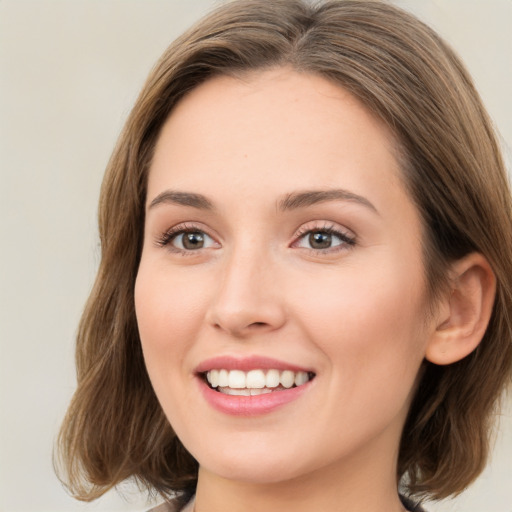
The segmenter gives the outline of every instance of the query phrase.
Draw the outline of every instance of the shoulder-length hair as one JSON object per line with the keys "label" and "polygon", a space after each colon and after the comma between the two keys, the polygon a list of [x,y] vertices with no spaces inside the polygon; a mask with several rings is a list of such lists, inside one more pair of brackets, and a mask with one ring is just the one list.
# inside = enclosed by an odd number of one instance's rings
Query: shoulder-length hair
{"label": "shoulder-length hair", "polygon": [[150,383],[144,364],[134,310],[134,285],[141,253],[147,177],[152,155],[161,127],[177,103],[188,92],[215,75],[239,76],[246,72],[281,66],[324,77],[350,92],[391,129],[399,145],[403,179],[422,217],[424,228],[423,251],[430,296],[434,299],[446,282],[448,264],[475,250],[488,258],[497,279],[497,291],[492,318],[482,341],[476,350],[455,365],[439,366],[424,361],[423,375],[412,404],[401,441],[397,477],[411,494],[440,498],[462,491],[482,470],[486,461],[493,415],[511,374],[512,250],[511,199],[504,166],[492,125],[470,78],[457,56],[435,32],[411,15],[384,2],[360,0],[325,1],[314,5],[301,0],[235,0],[215,10],[174,42],[154,67],[131,113],[106,170],[100,198],[99,225],[102,254],[98,274],[79,327],[76,355],[78,385],[58,439],[69,488],[79,499],[92,500],[129,477],[163,495],[194,492],[198,464],[184,448],[165,418]]}

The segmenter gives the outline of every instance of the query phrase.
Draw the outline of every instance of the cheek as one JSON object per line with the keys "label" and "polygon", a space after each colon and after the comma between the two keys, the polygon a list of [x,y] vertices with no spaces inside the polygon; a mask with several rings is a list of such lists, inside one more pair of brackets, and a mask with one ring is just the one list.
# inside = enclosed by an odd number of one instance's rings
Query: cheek
{"label": "cheek", "polygon": [[400,272],[390,269],[384,273],[385,265],[380,265],[378,273],[370,270],[359,272],[355,269],[332,276],[323,283],[321,294],[301,291],[301,315],[302,329],[324,355],[324,373],[329,391],[325,396],[325,409],[330,420],[325,421],[324,435],[336,436],[341,424],[349,438],[356,440],[370,436],[398,418],[405,419],[425,350],[424,310],[422,296],[421,276],[417,274],[419,280],[403,277]]}
{"label": "cheek", "polygon": [[334,269],[329,275],[309,280],[303,277],[294,296],[298,298],[294,306],[301,312],[297,316],[310,337],[326,355],[332,366],[332,371],[344,376],[344,383],[357,381],[363,386],[365,380],[378,380],[389,385],[397,384],[406,377],[412,383],[423,358],[426,341],[426,331],[424,327],[425,307],[422,268],[420,264],[406,268],[390,255],[389,259],[381,258],[378,265],[365,265],[363,269],[350,266],[341,269]]}
{"label": "cheek", "polygon": [[158,393],[159,381],[169,381],[170,369],[186,369],[182,363],[189,347],[201,326],[201,322],[204,317],[203,304],[205,297],[204,289],[195,286],[186,277],[175,271],[170,272],[164,268],[159,269],[158,263],[153,265],[142,261],[138,273],[135,288],[135,304],[137,321],[145,360],[149,375]]}

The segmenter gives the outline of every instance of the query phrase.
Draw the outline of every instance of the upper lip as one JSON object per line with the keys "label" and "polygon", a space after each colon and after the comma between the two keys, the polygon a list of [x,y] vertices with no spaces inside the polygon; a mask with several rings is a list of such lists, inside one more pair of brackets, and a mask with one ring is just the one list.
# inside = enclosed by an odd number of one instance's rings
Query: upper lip
{"label": "upper lip", "polygon": [[196,373],[204,373],[214,369],[238,370],[247,371],[258,369],[266,370],[267,369],[288,370],[296,372],[300,371],[309,372],[313,372],[312,369],[276,359],[263,356],[234,357],[226,355],[210,358],[201,362],[195,369]]}

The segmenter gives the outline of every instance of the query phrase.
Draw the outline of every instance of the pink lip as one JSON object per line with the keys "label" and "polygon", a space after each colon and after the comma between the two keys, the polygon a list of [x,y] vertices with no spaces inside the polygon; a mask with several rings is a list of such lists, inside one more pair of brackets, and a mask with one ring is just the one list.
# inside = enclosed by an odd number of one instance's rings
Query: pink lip
{"label": "pink lip", "polygon": [[276,369],[281,371],[290,370],[295,372],[302,371],[308,372],[313,370],[271,358],[260,356],[241,357],[225,356],[219,356],[201,362],[196,369],[196,373],[204,373],[212,369],[240,370],[245,371],[249,371],[255,369]]}
{"label": "pink lip", "polygon": [[200,390],[207,402],[215,409],[226,414],[238,416],[249,416],[266,414],[297,399],[310,388],[312,380],[301,386],[265,394],[250,396],[228,395],[210,388],[201,375],[213,369],[239,370],[246,371],[257,369],[267,370],[268,369],[311,372],[311,369],[275,359],[262,356],[236,357],[231,356],[219,356],[202,361],[195,370]]}
{"label": "pink lip", "polygon": [[201,392],[208,403],[217,410],[223,413],[235,416],[253,416],[266,414],[297,399],[310,388],[313,380],[308,381],[307,383],[297,387],[265,394],[252,396],[237,396],[229,395],[213,390],[206,384],[202,378],[197,377]]}

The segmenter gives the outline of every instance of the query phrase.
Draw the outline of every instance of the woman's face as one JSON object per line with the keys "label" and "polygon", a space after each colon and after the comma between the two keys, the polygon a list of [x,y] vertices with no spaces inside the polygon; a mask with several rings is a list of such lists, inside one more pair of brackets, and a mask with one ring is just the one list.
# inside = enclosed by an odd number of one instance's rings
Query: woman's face
{"label": "woman's face", "polygon": [[393,473],[401,431],[425,349],[435,325],[427,320],[420,217],[402,183],[392,137],[386,128],[347,92],[322,78],[281,69],[250,74],[242,80],[218,76],[195,89],[179,103],[161,131],[149,175],[144,245],[135,291],[136,312],[146,365],[157,396],[176,433],[204,470],[225,478],[259,483],[284,481],[330,468],[355,470],[380,463]]}

